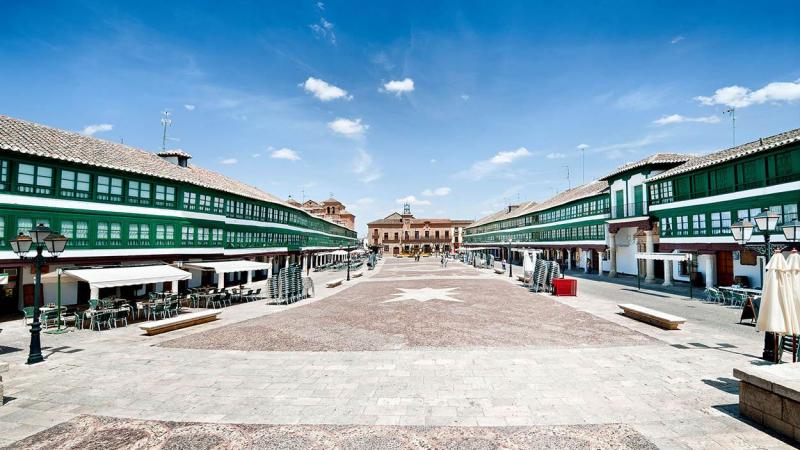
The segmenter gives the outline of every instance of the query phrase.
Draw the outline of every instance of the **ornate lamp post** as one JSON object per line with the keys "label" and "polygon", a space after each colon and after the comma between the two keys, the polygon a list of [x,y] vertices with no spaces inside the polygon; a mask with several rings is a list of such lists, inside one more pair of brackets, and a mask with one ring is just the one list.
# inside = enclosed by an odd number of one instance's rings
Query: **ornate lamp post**
{"label": "ornate lamp post", "polygon": [[[761,213],[753,218],[758,228],[759,234],[763,234],[764,244],[748,244],[753,235],[754,227],[752,223],[747,220],[741,220],[729,226],[735,241],[740,245],[761,255],[768,259],[772,255],[773,251],[780,251],[786,246],[780,245],[773,245],[770,240],[770,233],[776,229],[780,216],[776,213],[764,208]],[[776,333],[770,332],[765,332],[765,341],[762,359],[775,362],[776,354],[775,350],[778,338]],[[797,228],[788,227],[784,230],[784,234],[793,232],[796,232]]]}
{"label": "ornate lamp post", "polygon": [[[347,255],[347,275],[346,280],[350,282],[350,261],[351,263],[350,256],[350,248],[349,243],[347,249],[346,247]],[[340,247],[340,251],[341,250],[345,249],[342,247]]]}
{"label": "ornate lamp post", "polygon": [[57,258],[65,249],[68,239],[62,235],[54,233],[47,227],[40,223],[30,231],[30,235],[20,234],[10,241],[12,250],[24,261],[32,246],[35,246],[36,255],[26,259],[34,265],[35,269],[34,304],[33,321],[30,332],[31,336],[29,354],[26,364],[32,364],[44,361],[41,351],[40,332],[41,334],[40,310],[41,270],[47,261],[43,254],[45,247],[50,254],[51,259]]}
{"label": "ornate lamp post", "polygon": [[512,254],[512,246],[513,238],[509,236],[508,241],[508,252],[509,260],[508,258],[509,264],[509,273],[508,275],[511,279],[512,275],[512,259],[513,261]]}

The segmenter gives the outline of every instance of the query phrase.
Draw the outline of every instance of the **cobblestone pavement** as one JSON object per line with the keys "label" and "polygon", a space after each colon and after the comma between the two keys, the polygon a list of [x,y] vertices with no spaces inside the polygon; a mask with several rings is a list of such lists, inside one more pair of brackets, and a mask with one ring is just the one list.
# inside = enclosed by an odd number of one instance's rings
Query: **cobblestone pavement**
{"label": "cobblestone pavement", "polygon": [[581,425],[538,427],[441,427],[273,425],[256,425],[146,421],[93,416],[80,416],[22,440],[11,447],[16,448],[52,449],[59,448],[80,450],[100,447],[109,448],[118,445],[130,447],[182,449],[202,447],[239,449],[244,448],[334,449],[339,448],[372,450],[409,448],[416,449],[486,449],[501,446],[507,449],[526,449],[533,448],[562,449],[566,448],[636,450],[657,448],[639,433],[626,425]]}
{"label": "cobblestone pavement", "polygon": [[[450,262],[466,275],[438,273],[439,263],[431,259],[417,263],[421,275],[383,279],[389,270],[411,268],[412,261],[387,259],[375,270],[339,288],[318,288],[318,297],[287,306],[266,306],[262,301],[224,308],[219,321],[148,338],[133,326],[98,333],[86,331],[43,337],[47,362],[29,367],[24,364],[28,336],[20,321],[2,323],[0,361],[10,362],[10,372],[3,374],[8,403],[0,408],[0,445],[19,441],[20,448],[50,442],[79,445],[87,434],[79,432],[62,433],[64,441],[47,441],[60,431],[108,425],[120,431],[108,434],[108,443],[129,444],[126,425],[180,435],[179,446],[212,447],[216,442],[226,446],[238,431],[224,431],[224,440],[208,430],[245,430],[246,445],[258,446],[258,436],[288,436],[285,441],[270,437],[270,446],[327,436],[345,448],[384,448],[400,439],[399,447],[428,443],[447,448],[453,435],[474,438],[459,447],[488,448],[503,446],[511,436],[524,436],[522,447],[592,448],[657,445],[662,448],[791,448],[786,444],[738,417],[738,383],[731,378],[732,368],[759,363],[761,335],[728,330],[720,320],[690,320],[682,331],[666,332],[619,315],[616,303],[636,299],[628,287],[580,279],[578,297],[542,297],[529,293],[504,276]],[[564,312],[564,318],[591,316],[585,323],[574,325],[589,330],[618,330],[623,339],[609,342],[609,332],[599,331],[600,343],[545,343],[547,332],[529,333],[524,347],[504,337],[488,346],[470,336],[454,341],[459,345],[426,345],[375,351],[310,351],[298,345],[287,351],[210,350],[162,345],[170,341],[199,340],[211,330],[227,331],[251,320],[278,320],[307,310],[329,315],[333,304],[355,302],[339,312],[350,315],[367,304],[357,300],[374,288],[376,302],[406,297],[403,301],[384,303],[415,322],[425,317],[402,308],[426,307],[439,314],[455,314],[459,308],[484,308],[491,319],[499,316],[491,310],[510,307],[509,314],[531,314],[544,307]],[[568,322],[551,316],[524,317],[533,330],[548,326],[547,321]],[[455,323],[465,335],[479,322],[477,313]],[[718,306],[699,304],[692,314],[718,314]],[[371,322],[391,321],[392,315],[370,315]],[[497,288],[494,297],[473,292]],[[413,445],[404,444],[407,436],[416,436]],[[396,323],[412,330],[420,324]],[[380,325],[369,323],[367,330],[380,329]],[[361,436],[358,446],[348,437]],[[232,337],[247,341],[248,335]]]}

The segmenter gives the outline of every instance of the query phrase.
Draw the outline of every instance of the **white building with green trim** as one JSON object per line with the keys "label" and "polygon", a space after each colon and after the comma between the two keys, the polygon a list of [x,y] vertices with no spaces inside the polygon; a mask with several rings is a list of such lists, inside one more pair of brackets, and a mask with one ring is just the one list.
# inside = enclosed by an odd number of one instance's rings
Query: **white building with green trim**
{"label": "white building with green trim", "polygon": [[[9,239],[40,222],[70,238],[66,251],[48,269],[51,273],[60,267],[158,262],[201,261],[243,258],[283,265],[289,259],[311,266],[315,258],[304,257],[317,252],[357,244],[356,232],[314,216],[259,189],[215,172],[189,164],[190,155],[179,150],[156,153],[0,115],[0,270],[8,275],[0,301],[0,311],[10,311],[32,303],[33,292],[30,266],[21,264],[9,247]],[[73,292],[64,292],[65,303],[88,301],[88,291],[78,283]],[[212,282],[197,276],[188,285]],[[45,285],[45,302],[52,297]],[[237,274],[229,274],[231,281],[236,282]]]}
{"label": "white building with green trim", "polygon": [[[595,182],[563,192],[540,204],[529,203],[507,209],[478,220],[466,230],[465,247],[496,247],[495,254],[507,258],[508,238],[514,247],[542,249],[546,258],[563,260],[566,267],[598,269],[611,276],[641,273],[650,283],[662,278],[665,285],[673,280],[694,281],[698,286],[729,285],[737,282],[760,287],[765,259],[740,247],[731,237],[729,226],[739,219],[751,219],[765,207],[778,213],[782,222],[796,219],[800,198],[800,128],[702,156],[661,153],[624,165]],[[666,261],[637,261],[635,253],[677,252],[693,254],[692,261],[675,265]],[[771,237],[779,244],[784,238],[779,228]],[[583,202],[603,205],[602,210],[587,209]],[[755,236],[753,243],[763,242],[763,238]]]}

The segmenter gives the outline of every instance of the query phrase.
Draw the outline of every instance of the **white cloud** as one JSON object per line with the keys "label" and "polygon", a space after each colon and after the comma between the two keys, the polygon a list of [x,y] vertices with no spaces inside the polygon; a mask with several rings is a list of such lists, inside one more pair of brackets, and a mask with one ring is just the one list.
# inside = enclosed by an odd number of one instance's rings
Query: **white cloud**
{"label": "white cloud", "polygon": [[183,105],[186,110],[191,111],[195,110],[196,106],[192,104],[185,104]]}
{"label": "white cloud", "polygon": [[364,183],[369,183],[377,180],[381,178],[382,174],[381,170],[377,167],[375,167],[371,154],[362,148],[357,148],[357,155],[353,165],[353,173],[360,176],[360,180]]}
{"label": "white cloud", "polygon": [[89,136],[93,136],[95,134],[99,132],[105,132],[110,131],[114,128],[112,124],[93,124],[87,126],[83,129],[82,134]]}
{"label": "white cloud", "polygon": [[430,162],[431,164],[435,164],[437,163],[437,159],[433,158],[431,160],[430,158]]}
{"label": "white cloud", "polygon": [[619,97],[613,102],[613,106],[619,109],[638,111],[642,111],[652,109],[662,104],[668,95],[668,88],[641,87]]}
{"label": "white cloud", "polygon": [[328,127],[334,132],[350,138],[360,138],[369,127],[368,125],[362,123],[361,118],[353,120],[344,118],[338,118],[335,120],[328,123]]}
{"label": "white cloud", "polygon": [[456,176],[473,180],[479,180],[486,177],[503,167],[520,158],[530,156],[532,153],[528,151],[524,146],[511,151],[501,151],[497,153],[489,159],[476,162],[469,168],[457,174]]}
{"label": "white cloud", "polygon": [[715,105],[723,105],[736,108],[742,108],[757,104],[762,104],[768,102],[789,102],[800,101],[800,79],[794,82],[772,82],[761,88],[754,91],[744,87],[735,85],[721,88],[716,90],[713,96],[698,96],[694,98],[702,104],[708,106]]}
{"label": "white cloud", "polygon": [[427,189],[422,192],[422,195],[427,196],[446,196],[450,194],[451,190],[451,188],[447,187],[441,187],[431,190],[432,189]]}
{"label": "white cloud", "polygon": [[336,86],[330,84],[323,80],[312,77],[309,77],[305,82],[301,84],[305,91],[313,94],[315,97],[324,102],[342,98],[346,100],[351,100],[352,96],[348,95],[347,91]]}
{"label": "white cloud", "polygon": [[524,147],[521,147],[517,149],[512,151],[501,151],[499,152],[489,160],[493,164],[507,164],[512,162],[517,159],[522,157],[529,156],[530,152]]}
{"label": "white cloud", "polygon": [[235,158],[225,158],[227,159],[222,159],[220,162],[220,164],[227,165],[231,165],[239,163],[237,162],[239,161]]}
{"label": "white cloud", "polygon": [[652,123],[660,126],[672,124],[688,122],[705,123],[710,124],[719,123],[721,119],[717,116],[695,117],[688,117],[678,114],[671,114],[673,115],[663,116]]}
{"label": "white cloud", "polygon": [[460,97],[462,100],[467,101],[470,99],[470,95],[466,94],[462,94]]}
{"label": "white cloud", "polygon": [[270,154],[270,158],[275,159],[284,159],[292,161],[296,161],[302,159],[297,152],[291,149],[287,148],[280,148],[282,149],[273,150]]}
{"label": "white cloud", "polygon": [[393,80],[388,82],[383,85],[383,90],[389,93],[393,93],[398,96],[415,90],[414,81],[410,78],[406,78],[403,80]]}
{"label": "white cloud", "polygon": [[257,158],[261,157],[261,154],[259,153],[253,153],[252,156],[253,158]]}
{"label": "white cloud", "polygon": [[579,144],[576,148],[579,150],[585,150],[589,148],[590,146],[588,144],[582,143],[583,144]]}
{"label": "white cloud", "polygon": [[651,134],[642,138],[626,142],[593,148],[593,152],[604,153],[607,158],[612,159],[619,158],[631,153],[634,153],[639,150],[662,140],[667,134]]}
{"label": "white cloud", "polygon": [[670,44],[676,44],[685,39],[685,37],[681,35],[679,35],[675,37],[670,41]]}
{"label": "white cloud", "polygon": [[408,195],[408,196],[396,199],[395,202],[400,205],[402,205],[407,203],[411,205],[431,205],[431,202],[427,200],[422,200],[418,199],[413,195]]}
{"label": "white cloud", "polygon": [[325,8],[325,4],[323,2],[319,1],[316,4],[317,8],[320,10],[324,10]]}
{"label": "white cloud", "polygon": [[553,152],[548,154],[545,157],[548,159],[561,159],[566,157],[565,153]]}
{"label": "white cloud", "polygon": [[334,30],[333,32],[334,25],[323,17],[321,17],[319,23],[309,25],[309,27],[318,39],[323,39],[328,40],[331,44],[336,45],[336,36]]}

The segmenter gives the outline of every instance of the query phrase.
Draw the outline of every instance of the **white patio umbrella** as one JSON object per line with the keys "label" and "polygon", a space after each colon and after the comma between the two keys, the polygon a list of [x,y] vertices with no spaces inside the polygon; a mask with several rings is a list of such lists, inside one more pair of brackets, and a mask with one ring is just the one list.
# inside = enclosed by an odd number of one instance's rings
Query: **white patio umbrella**
{"label": "white patio umbrella", "polygon": [[757,323],[757,330],[769,332],[786,333],[786,323],[784,318],[781,298],[785,296],[786,288],[785,290],[784,273],[787,268],[786,260],[780,253],[776,253],[771,258],[766,268],[767,270],[762,291],[762,296]]}
{"label": "white patio umbrella", "polygon": [[526,251],[525,253],[524,251],[523,262],[523,271],[527,273],[528,272],[532,272],[533,270],[534,264],[531,258],[531,257],[530,253]]}
{"label": "white patio umbrella", "polygon": [[785,304],[785,317],[787,333],[796,335],[800,334],[800,256],[796,249],[792,251],[787,259],[787,264],[786,279],[788,295],[784,302]]}

